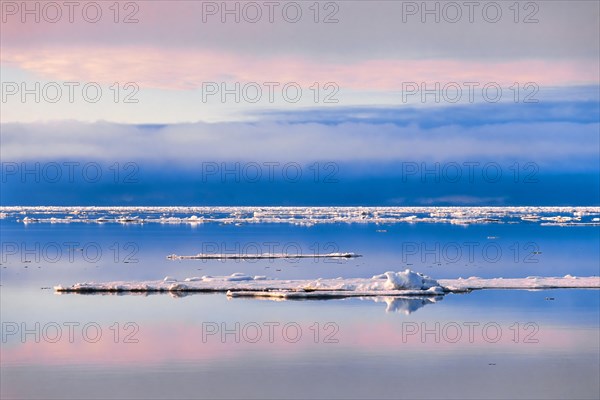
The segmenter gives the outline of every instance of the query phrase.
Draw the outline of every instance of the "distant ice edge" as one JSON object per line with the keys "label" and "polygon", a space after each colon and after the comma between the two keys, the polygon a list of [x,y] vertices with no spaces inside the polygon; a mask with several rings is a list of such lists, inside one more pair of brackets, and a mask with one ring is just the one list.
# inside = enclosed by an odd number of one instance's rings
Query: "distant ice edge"
{"label": "distant ice edge", "polygon": [[105,224],[109,223],[128,224],[189,224],[194,226],[213,223],[239,226],[246,224],[278,223],[305,226],[313,226],[319,224],[359,223],[363,224],[432,223],[447,223],[460,225],[510,223],[538,224],[544,226],[578,226],[595,227],[600,226],[600,207],[588,206],[569,207],[565,206],[511,206],[507,207],[487,206],[429,206],[407,207],[398,206],[386,207],[344,207],[340,206],[322,207],[165,207],[157,206],[133,207],[124,206],[120,207],[83,206],[77,207],[46,206],[0,206],[0,220],[14,221],[25,224],[42,223],[90,223]]}
{"label": "distant ice edge", "polygon": [[187,278],[181,282],[172,277],[167,277],[160,281],[91,283],[80,283],[70,286],[54,286],[56,293],[157,293],[218,292],[226,293],[230,297],[258,297],[280,299],[328,299],[354,297],[434,296],[483,289],[523,289],[580,288],[600,288],[600,276],[576,277],[568,275],[561,277],[496,278],[486,279],[476,277],[453,279],[436,280],[422,274],[407,269],[399,272],[389,271],[371,278],[348,278],[305,280],[289,280],[269,279],[264,276],[249,276],[242,273],[235,273],[229,276],[208,276]]}

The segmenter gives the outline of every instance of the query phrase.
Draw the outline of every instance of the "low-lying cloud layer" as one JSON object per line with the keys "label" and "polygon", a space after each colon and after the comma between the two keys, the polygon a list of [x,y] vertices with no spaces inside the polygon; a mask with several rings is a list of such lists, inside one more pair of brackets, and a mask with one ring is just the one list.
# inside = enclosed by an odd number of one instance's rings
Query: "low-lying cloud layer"
{"label": "low-lying cloud layer", "polygon": [[[108,122],[86,123],[71,121],[26,124],[10,123],[2,125],[2,161],[69,159],[84,160],[145,160],[156,164],[173,163],[183,166],[216,161],[291,161],[303,163],[318,160],[348,162],[367,162],[493,160],[525,160],[550,165],[557,169],[596,168],[600,143],[597,111],[588,103],[575,103],[558,118],[544,122],[535,117],[536,113],[517,114],[515,105],[495,106],[494,110],[505,117],[490,121],[477,115],[483,111],[476,107],[401,110],[385,109],[335,111],[313,115],[309,112],[266,117],[256,122],[205,123],[179,124],[151,126],[114,124]],[[551,108],[539,107],[539,113],[554,113]],[[361,121],[356,115],[369,115]]]}

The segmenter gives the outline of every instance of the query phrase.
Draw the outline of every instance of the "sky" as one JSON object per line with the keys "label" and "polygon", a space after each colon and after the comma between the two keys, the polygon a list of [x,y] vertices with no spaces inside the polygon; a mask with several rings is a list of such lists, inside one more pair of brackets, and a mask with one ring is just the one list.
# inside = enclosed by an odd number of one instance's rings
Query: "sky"
{"label": "sky", "polygon": [[[1,108],[2,204],[56,204],[323,205],[485,205],[600,205],[600,4],[594,1],[478,2],[338,1],[213,2],[209,1],[110,1],[65,3],[1,1]],[[99,180],[89,174],[100,171]]]}

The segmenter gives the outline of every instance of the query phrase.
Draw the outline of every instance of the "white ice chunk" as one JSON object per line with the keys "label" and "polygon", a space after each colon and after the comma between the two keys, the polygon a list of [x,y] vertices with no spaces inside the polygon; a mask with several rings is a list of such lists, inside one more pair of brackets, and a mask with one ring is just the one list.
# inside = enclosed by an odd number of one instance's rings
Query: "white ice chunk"
{"label": "white ice chunk", "polygon": [[228,281],[249,281],[253,280],[253,277],[251,277],[242,273],[234,273],[225,279]]}
{"label": "white ice chunk", "polygon": [[384,287],[389,290],[416,289],[426,290],[432,287],[439,286],[438,282],[430,278],[419,273],[414,272],[408,269],[402,272],[395,272],[389,271],[385,273],[387,280]]}

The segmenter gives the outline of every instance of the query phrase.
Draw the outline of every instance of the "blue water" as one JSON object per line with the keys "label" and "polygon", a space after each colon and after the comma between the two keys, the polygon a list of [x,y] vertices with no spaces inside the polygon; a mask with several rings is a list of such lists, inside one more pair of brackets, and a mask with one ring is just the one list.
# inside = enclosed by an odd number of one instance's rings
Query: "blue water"
{"label": "blue water", "polygon": [[[0,308],[2,323],[1,364],[2,398],[492,398],[597,398],[600,394],[600,298],[598,290],[561,289],[540,291],[494,290],[448,295],[433,302],[416,299],[354,299],[319,301],[281,301],[229,298],[222,294],[168,295],[57,295],[48,287],[85,281],[156,280],[168,275],[179,278],[240,272],[277,278],[366,277],[389,270],[413,269],[436,278],[455,278],[461,276],[502,277],[598,275],[600,253],[598,227],[543,226],[526,223],[459,226],[446,224],[330,224],[307,227],[284,224],[200,225],[124,224],[28,224],[6,219],[0,221],[2,244]],[[167,254],[250,251],[357,252],[363,257],[339,261],[321,259],[236,261],[200,260],[168,261]]]}

